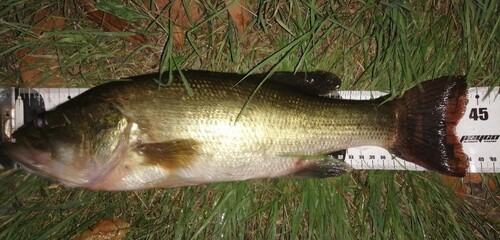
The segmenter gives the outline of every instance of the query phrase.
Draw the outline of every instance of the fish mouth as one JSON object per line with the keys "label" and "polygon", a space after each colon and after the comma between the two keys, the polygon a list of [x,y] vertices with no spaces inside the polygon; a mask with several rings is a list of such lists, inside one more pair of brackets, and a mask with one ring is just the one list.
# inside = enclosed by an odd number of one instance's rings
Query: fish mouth
{"label": "fish mouth", "polygon": [[[2,145],[0,150],[9,158],[29,172],[43,177],[57,181],[67,186],[74,187],[86,187],[94,185],[101,180],[102,176],[106,176],[107,173],[112,170],[119,161],[110,161],[113,163],[108,166],[97,165],[92,161],[82,161],[90,163],[81,165],[82,159],[78,159],[71,162],[66,162],[57,158],[57,152],[51,152],[50,142],[46,141],[40,144],[30,141],[30,137],[18,136],[14,142],[7,142]],[[122,143],[113,153],[112,159],[118,158],[125,145]]]}
{"label": "fish mouth", "polygon": [[63,164],[59,164],[51,159],[51,152],[37,149],[31,146],[29,142],[21,142],[5,143],[2,147],[3,152],[15,162],[21,166],[24,169],[34,174],[47,178],[59,181],[68,186],[75,186],[83,184],[87,184],[88,180],[77,178],[78,174],[74,171],[70,169],[66,169]]}
{"label": "fish mouth", "polygon": [[29,171],[39,173],[40,170],[44,168],[45,164],[47,164],[50,159],[51,153],[33,148],[30,144],[24,141],[18,142],[7,142],[3,144],[2,149],[5,154],[11,159]]}
{"label": "fish mouth", "polygon": [[2,149],[4,144],[3,142],[1,145],[0,143],[0,167],[2,167],[5,169],[10,169],[14,168],[15,164],[15,161]]}

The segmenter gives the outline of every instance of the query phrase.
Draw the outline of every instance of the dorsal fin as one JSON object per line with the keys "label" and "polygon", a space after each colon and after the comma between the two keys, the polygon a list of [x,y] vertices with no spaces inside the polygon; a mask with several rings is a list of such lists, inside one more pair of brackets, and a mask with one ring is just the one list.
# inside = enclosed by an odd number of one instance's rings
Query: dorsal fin
{"label": "dorsal fin", "polygon": [[[276,82],[288,86],[292,87],[297,90],[302,91],[314,95],[318,95],[322,96],[333,92],[339,89],[341,82],[340,78],[336,75],[330,72],[324,71],[315,71],[311,72],[298,72],[294,74],[293,72],[276,72],[267,80],[269,81]],[[257,74],[253,77],[262,79],[267,74]]]}

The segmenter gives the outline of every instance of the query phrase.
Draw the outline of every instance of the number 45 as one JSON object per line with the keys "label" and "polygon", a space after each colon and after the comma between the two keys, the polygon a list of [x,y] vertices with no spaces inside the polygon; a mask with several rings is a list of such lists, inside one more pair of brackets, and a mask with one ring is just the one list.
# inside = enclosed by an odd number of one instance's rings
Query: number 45
{"label": "number 45", "polygon": [[478,119],[483,121],[488,120],[489,116],[487,110],[487,108],[472,108],[469,115],[469,118],[475,120],[473,121],[477,121]]}

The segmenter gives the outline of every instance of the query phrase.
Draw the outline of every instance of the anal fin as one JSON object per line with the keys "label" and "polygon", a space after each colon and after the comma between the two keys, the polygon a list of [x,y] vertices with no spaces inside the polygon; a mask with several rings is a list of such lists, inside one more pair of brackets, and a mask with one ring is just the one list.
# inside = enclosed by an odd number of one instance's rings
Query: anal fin
{"label": "anal fin", "polygon": [[[334,153],[332,153],[316,159],[299,160],[297,170],[290,176],[299,177],[323,178],[339,176],[349,172],[352,170],[351,166],[340,159],[338,159]],[[304,163],[300,165],[300,161],[304,161]]]}

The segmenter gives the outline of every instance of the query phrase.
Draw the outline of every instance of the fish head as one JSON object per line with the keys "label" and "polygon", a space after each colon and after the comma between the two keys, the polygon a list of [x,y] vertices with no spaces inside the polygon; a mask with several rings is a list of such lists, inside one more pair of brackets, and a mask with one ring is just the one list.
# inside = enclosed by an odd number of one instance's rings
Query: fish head
{"label": "fish head", "polygon": [[102,104],[74,107],[70,108],[66,107],[60,108],[39,114],[33,121],[27,123],[13,133],[13,142],[4,144],[3,151],[12,159],[28,170],[42,176],[59,181],[68,186],[85,187],[100,179],[115,166],[128,141],[129,126],[128,121],[116,108]]}

